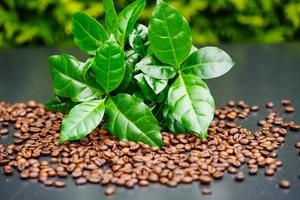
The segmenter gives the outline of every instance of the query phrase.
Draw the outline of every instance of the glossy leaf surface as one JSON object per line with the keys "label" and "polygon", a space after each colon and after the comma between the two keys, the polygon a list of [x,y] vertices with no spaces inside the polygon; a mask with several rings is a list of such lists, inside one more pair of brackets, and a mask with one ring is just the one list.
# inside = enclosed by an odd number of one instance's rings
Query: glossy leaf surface
{"label": "glossy leaf surface", "polygon": [[164,66],[156,60],[153,56],[149,55],[144,58],[138,63],[136,65],[137,69],[141,70],[144,73],[153,78],[158,79],[170,79],[174,77],[177,73],[177,70],[172,66]]}
{"label": "glossy leaf surface", "polygon": [[116,41],[115,41],[113,37],[110,37],[110,39],[104,42],[101,46],[97,51],[92,69],[96,75],[96,79],[99,84],[107,94],[117,88],[123,80],[125,72],[125,56],[123,51]]}
{"label": "glossy leaf surface", "polygon": [[79,102],[93,99],[102,96],[103,92],[99,87],[97,83],[88,75],[84,76],[83,69],[84,64],[80,62],[74,57],[69,55],[57,55],[49,57],[50,70],[51,72],[54,92],[59,96],[64,97],[68,97],[74,102]]}
{"label": "glossy leaf surface", "polygon": [[150,108],[146,104],[127,94],[118,94],[117,96],[111,97],[108,100],[106,104],[107,114],[109,121],[108,123],[109,131],[113,134],[118,138],[122,140],[129,141],[142,142],[151,146],[162,146],[162,138],[160,132],[160,128],[157,121],[151,112]]}
{"label": "glossy leaf surface", "polygon": [[97,100],[87,101],[82,103],[75,106],[63,120],[61,127],[61,132],[59,140],[61,142],[68,140],[76,140],[80,139],[84,137],[92,131],[98,126],[102,119],[105,111],[105,99],[100,99],[102,100]]}
{"label": "glossy leaf surface", "polygon": [[215,78],[221,76],[229,71],[234,65],[234,63],[230,57],[226,52],[219,48],[215,47],[205,47],[198,50],[191,54],[184,64],[182,68],[185,73],[191,73],[197,76],[202,79],[208,79]]}
{"label": "glossy leaf surface", "polygon": [[113,0],[103,0],[104,7],[105,13],[105,22],[108,33],[111,34],[111,33],[117,36],[117,29],[118,19],[117,14],[115,9]]}
{"label": "glossy leaf surface", "polygon": [[144,73],[144,77],[147,83],[156,95],[157,94],[158,94],[166,88],[168,83],[168,80],[161,80],[153,78],[145,74]]}
{"label": "glossy leaf surface", "polygon": [[214,101],[207,86],[201,79],[196,76],[191,74],[187,75],[181,74],[171,86],[169,90],[167,103],[170,111],[175,118],[183,127],[191,132],[195,132],[199,134],[204,131],[208,128],[213,118],[215,106]]}
{"label": "glossy leaf surface", "polygon": [[139,16],[145,7],[146,3],[146,1],[144,0],[137,0],[135,1],[122,10],[118,17],[118,36],[117,38],[122,48],[123,46],[124,48],[125,42],[127,38],[134,28],[135,24],[138,19]]}
{"label": "glossy leaf surface", "polygon": [[174,66],[178,68],[181,64],[188,56],[191,50],[192,46],[192,37],[188,22],[186,20],[175,8],[162,1],[158,1],[158,3],[155,8],[151,17],[149,27],[149,34],[150,48],[157,58],[164,63]]}
{"label": "glossy leaf surface", "polygon": [[83,51],[89,54],[94,55],[99,47],[108,37],[107,33],[101,24],[95,19],[81,12],[80,12],[73,14],[72,23],[72,32],[74,37],[74,41],[77,46]]}
{"label": "glossy leaf surface", "polygon": [[148,45],[149,47],[148,34],[148,28],[145,26],[141,24],[139,24],[132,32],[129,36],[129,43],[130,45],[134,50],[136,52],[142,57],[145,57],[147,53]]}

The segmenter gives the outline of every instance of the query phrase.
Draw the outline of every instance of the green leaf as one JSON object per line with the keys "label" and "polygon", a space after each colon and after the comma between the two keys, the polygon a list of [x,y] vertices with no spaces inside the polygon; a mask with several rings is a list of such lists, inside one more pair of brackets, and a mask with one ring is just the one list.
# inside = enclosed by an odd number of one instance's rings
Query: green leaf
{"label": "green leaf", "polygon": [[69,55],[64,54],[62,55],[58,55],[50,56],[49,59],[50,69],[52,77],[53,87],[55,94],[62,97],[66,97],[70,98],[74,102],[78,102],[85,101],[97,98],[103,95],[103,91],[99,88],[98,84],[94,80],[94,79],[87,74],[84,77],[84,68],[83,70],[84,63],[80,62],[74,57]]}
{"label": "green leaf", "polygon": [[185,133],[189,131],[183,127],[181,123],[177,121],[170,111],[168,106],[166,105],[165,104],[163,111],[163,117],[170,131],[174,133]]}
{"label": "green leaf", "polygon": [[116,90],[118,92],[125,92],[125,91],[128,87],[129,86],[132,79],[133,68],[129,67],[126,67],[125,72],[124,78],[123,79],[121,83]]}
{"label": "green leaf", "polygon": [[83,51],[89,54],[94,55],[95,55],[96,51],[99,47],[108,37],[107,33],[103,27],[98,21],[82,12],[78,12],[73,15],[72,22],[72,32],[74,36],[74,41],[77,46]]}
{"label": "green leaf", "polygon": [[190,55],[184,64],[182,68],[182,70],[186,73],[190,73],[195,75],[202,79],[209,79],[218,77],[228,72],[234,65],[234,63],[230,57],[226,52],[219,48],[215,47],[205,47],[196,51]]}
{"label": "green leaf", "polygon": [[150,20],[149,29],[149,34],[150,48],[157,58],[164,63],[174,66],[179,68],[181,64],[188,56],[191,50],[192,46],[192,37],[190,28],[188,23],[184,17],[173,7],[162,1],[160,1],[156,6],[154,11]]}
{"label": "green leaf", "polygon": [[148,45],[149,47],[148,34],[148,28],[145,26],[141,24],[139,24],[132,32],[129,36],[129,44],[141,57],[145,57],[147,53]]}
{"label": "green leaf", "polygon": [[112,0],[103,0],[104,7],[105,13],[105,21],[106,27],[109,33],[110,34],[114,34],[114,36],[117,36],[117,27],[118,21],[117,14],[115,9],[114,4]]}
{"label": "green leaf", "polygon": [[60,112],[65,114],[69,112],[76,104],[77,103],[72,102],[70,99],[57,96],[54,96],[44,105],[46,109],[55,112]]}
{"label": "green leaf", "polygon": [[119,139],[127,141],[142,142],[151,146],[162,146],[162,138],[160,132],[160,128],[156,119],[151,112],[150,108],[145,104],[141,101],[139,101],[135,98],[127,94],[118,94],[117,96],[111,97],[108,100],[106,104],[107,114],[109,120],[108,123],[109,131]]}
{"label": "green leaf", "polygon": [[168,81],[169,80],[165,80],[155,79],[145,74],[144,73],[144,77],[147,83],[153,91],[155,94],[159,94],[160,93],[167,87]]}
{"label": "green leaf", "polygon": [[149,86],[145,78],[145,74],[141,73],[134,76],[134,77],[137,81],[137,83],[140,88],[145,99],[159,103],[165,100],[167,92],[168,87],[167,87],[161,92],[158,95],[154,93],[153,89]]}
{"label": "green leaf", "polygon": [[139,57],[137,53],[134,50],[130,49],[132,50],[128,50],[125,52],[126,62],[127,67],[131,67],[131,68],[135,67],[135,66],[138,61]]}
{"label": "green leaf", "polygon": [[124,47],[126,39],[133,30],[136,22],[137,21],[139,16],[145,7],[146,3],[146,1],[144,0],[137,0],[135,1],[122,10],[118,17],[118,36],[117,38],[122,48],[123,47]]}
{"label": "green leaf", "polygon": [[114,39],[112,34],[108,41],[105,41],[100,47],[97,51],[92,69],[96,75],[96,80],[101,86],[104,90],[106,94],[107,94],[117,88],[123,80],[125,72],[125,56],[123,51],[117,42]]}
{"label": "green leaf", "polygon": [[199,134],[208,129],[209,126],[213,118],[215,106],[213,98],[211,95],[207,85],[199,78],[197,76],[190,74],[187,75],[181,74],[171,86],[169,90],[167,102],[171,113],[174,117],[183,127],[191,132],[195,132]]}
{"label": "green leaf", "polygon": [[89,134],[92,131],[99,125],[103,117],[105,110],[105,99],[100,99],[102,100],[97,100],[87,101],[75,106],[63,120],[61,127],[61,132],[60,137],[59,139],[60,143],[67,140],[77,140],[82,138]]}
{"label": "green leaf", "polygon": [[92,65],[94,61],[94,57],[91,57],[90,59],[89,57],[83,65],[83,76],[86,77],[88,73],[88,72],[92,66]]}
{"label": "green leaf", "polygon": [[164,66],[159,63],[152,55],[149,55],[144,58],[138,63],[137,62],[136,67],[149,76],[156,79],[170,79],[174,78],[177,73],[177,70],[172,66]]}

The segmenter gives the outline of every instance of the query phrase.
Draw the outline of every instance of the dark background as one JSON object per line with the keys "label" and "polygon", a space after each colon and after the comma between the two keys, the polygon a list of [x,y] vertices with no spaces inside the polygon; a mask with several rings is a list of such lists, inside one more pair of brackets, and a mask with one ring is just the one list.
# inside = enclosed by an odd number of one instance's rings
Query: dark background
{"label": "dark background", "polygon": [[[287,115],[287,119],[293,119],[300,124],[300,48],[300,44],[264,45],[219,45],[235,60],[236,66],[227,74],[219,78],[207,81],[218,107],[223,105],[229,100],[243,100],[251,105],[258,104],[261,108],[259,114],[252,114],[248,119],[241,122],[245,127],[253,131],[257,129],[256,121],[263,118],[267,112],[264,107],[265,101],[272,100],[279,106],[282,98],[291,99],[296,109],[296,113]],[[137,187],[133,190],[118,188],[117,193],[109,199],[129,200],[140,199],[147,200],[178,199],[196,199],[229,200],[235,199],[242,200],[257,200],[261,199],[268,200],[295,200],[300,198],[300,180],[298,176],[300,172],[300,158],[294,145],[295,141],[300,141],[300,132],[288,132],[287,141],[279,151],[279,157],[284,163],[275,177],[265,177],[262,169],[258,176],[247,176],[244,182],[239,184],[235,182],[232,175],[226,175],[224,179],[215,182],[210,186],[214,193],[209,196],[202,196],[200,190],[202,186],[197,183],[171,188],[159,185],[152,185],[145,188]],[[74,49],[22,48],[20,49],[0,49],[0,101],[17,102],[24,102],[30,99],[34,99],[41,102],[47,101],[52,95],[50,75],[47,62],[47,57],[52,54],[69,53],[84,59],[82,52]],[[37,199],[48,200],[70,199],[75,200],[85,199],[90,200],[105,199],[104,186],[90,184],[83,186],[76,186],[69,177],[68,186],[62,189],[48,188],[34,181],[20,181],[16,175],[9,177],[0,174],[0,200],[33,200]],[[291,188],[287,190],[278,189],[278,183],[281,178],[287,178],[291,183]],[[7,138],[2,137],[0,143],[7,142]]]}

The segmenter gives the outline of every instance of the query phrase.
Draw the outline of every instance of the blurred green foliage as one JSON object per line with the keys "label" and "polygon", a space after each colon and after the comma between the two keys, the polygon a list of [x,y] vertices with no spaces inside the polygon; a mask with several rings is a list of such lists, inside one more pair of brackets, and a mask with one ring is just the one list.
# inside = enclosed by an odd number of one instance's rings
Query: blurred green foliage
{"label": "blurred green foliage", "polygon": [[[171,3],[185,16],[192,26],[193,35],[193,39],[196,44],[214,44],[220,42],[237,42],[274,43],[299,40],[300,32],[300,0],[170,0]],[[65,46],[73,45],[71,34],[71,15],[77,11],[83,11],[103,22],[104,10],[101,0],[1,0],[0,5],[0,47],[32,45]],[[148,5],[141,17],[142,23],[147,23],[156,0],[148,0]],[[116,8],[120,9],[130,2],[125,0],[115,0]]]}

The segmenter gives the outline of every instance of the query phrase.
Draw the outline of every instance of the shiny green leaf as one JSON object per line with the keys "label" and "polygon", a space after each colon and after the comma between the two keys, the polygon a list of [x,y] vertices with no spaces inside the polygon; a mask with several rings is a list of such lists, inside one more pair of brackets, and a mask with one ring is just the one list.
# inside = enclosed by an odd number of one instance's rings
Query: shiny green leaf
{"label": "shiny green leaf", "polygon": [[147,83],[153,91],[155,94],[159,94],[160,93],[167,87],[168,81],[169,80],[162,80],[153,78],[145,74],[144,73],[144,77]]}
{"label": "shiny green leaf", "polygon": [[234,63],[230,57],[226,52],[219,48],[215,47],[205,47],[196,51],[190,55],[184,64],[182,68],[182,70],[186,73],[191,73],[197,76],[202,79],[208,79],[215,78],[221,76],[229,71],[234,65]]}
{"label": "shiny green leaf", "polygon": [[168,106],[166,105],[165,104],[163,111],[163,117],[170,131],[174,133],[185,133],[189,131],[183,127],[181,123],[177,121],[170,111]]}
{"label": "shiny green leaf", "polygon": [[94,57],[91,57],[90,59],[89,57],[83,65],[83,76],[86,77],[88,73],[88,72],[91,68],[94,61]]}
{"label": "shiny green leaf", "polygon": [[146,3],[146,1],[144,0],[137,0],[135,1],[122,10],[118,17],[118,36],[117,38],[122,48],[123,47],[124,47],[126,39],[133,30],[136,22],[137,21],[139,16],[145,7]]}
{"label": "shiny green leaf", "polygon": [[135,51],[131,49],[132,50],[127,50],[125,53],[126,64],[128,68],[129,67],[131,68],[135,67],[135,66],[138,61],[139,57],[137,53]]}
{"label": "shiny green leaf", "polygon": [[190,74],[187,75],[181,74],[171,86],[169,90],[168,97],[167,101],[169,109],[174,117],[183,127],[191,132],[195,132],[199,134],[208,129],[209,126],[213,118],[215,106],[213,98],[211,95],[207,85],[199,78],[197,76]]}
{"label": "shiny green leaf", "polygon": [[105,99],[100,99],[102,100],[97,100],[87,101],[82,103],[75,106],[63,120],[61,127],[61,133],[59,139],[60,143],[61,142],[68,140],[77,140],[82,138],[89,134],[92,131],[99,125],[102,120],[105,110]]}
{"label": "shiny green leaf", "polygon": [[117,35],[117,27],[118,21],[117,14],[115,9],[113,0],[103,0],[104,7],[105,13],[105,21],[106,27],[108,31],[109,34],[113,33],[116,37]]}
{"label": "shiny green leaf", "polygon": [[73,102],[78,102],[85,101],[97,98],[104,94],[103,92],[93,78],[88,75],[84,76],[84,70],[83,68],[84,64],[78,61],[75,57],[68,55],[57,55],[49,57],[50,70],[51,72],[54,92],[59,96],[66,97],[70,98]]}
{"label": "shiny green leaf", "polygon": [[141,101],[136,100],[135,98],[127,94],[122,94],[109,98],[106,104],[107,114],[109,120],[108,123],[109,131],[119,139],[127,141],[142,142],[151,146],[162,146],[162,138],[160,132],[160,128],[157,121],[151,112],[150,108],[145,104]]}
{"label": "shiny green leaf", "polygon": [[154,93],[153,89],[149,86],[145,78],[145,74],[141,73],[134,76],[134,77],[137,81],[137,83],[140,88],[143,95],[146,100],[153,101],[159,103],[165,100],[167,93],[167,87],[161,92],[158,95]]}
{"label": "shiny green leaf", "polygon": [[99,84],[104,90],[107,94],[117,88],[123,80],[125,72],[125,56],[123,51],[116,41],[114,39],[112,35],[111,35],[110,39],[104,42],[97,51],[92,69],[96,75],[96,79]]}
{"label": "shiny green leaf", "polygon": [[81,12],[80,12],[73,14],[72,23],[72,32],[74,37],[74,41],[77,46],[83,51],[89,54],[94,55],[95,55],[96,51],[99,47],[108,37],[108,36],[105,30],[102,25],[93,18]]}
{"label": "shiny green leaf", "polygon": [[129,36],[129,44],[141,57],[145,57],[147,53],[148,45],[149,47],[148,34],[148,28],[145,26],[141,24],[139,24],[132,32]]}
{"label": "shiny green leaf", "polygon": [[153,56],[149,55],[144,58],[138,63],[136,65],[137,69],[141,70],[144,73],[153,78],[158,79],[170,79],[174,78],[177,73],[177,70],[172,66],[164,66],[159,63]]}
{"label": "shiny green leaf", "polygon": [[54,96],[44,105],[46,109],[55,112],[60,112],[65,114],[69,112],[76,104],[77,103],[72,102],[70,99],[57,96]]}
{"label": "shiny green leaf", "polygon": [[192,37],[188,22],[186,20],[175,8],[162,1],[159,1],[155,8],[150,20],[149,29],[149,33],[150,49],[161,62],[174,66],[179,68],[181,64],[188,56],[191,50],[192,46]]}

